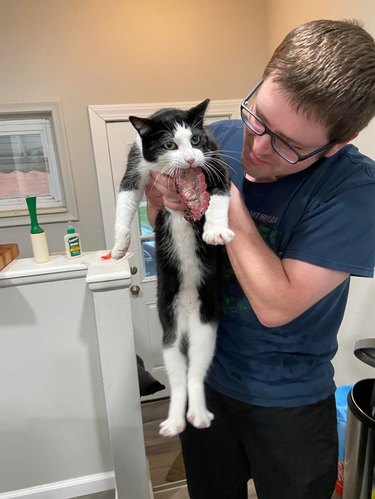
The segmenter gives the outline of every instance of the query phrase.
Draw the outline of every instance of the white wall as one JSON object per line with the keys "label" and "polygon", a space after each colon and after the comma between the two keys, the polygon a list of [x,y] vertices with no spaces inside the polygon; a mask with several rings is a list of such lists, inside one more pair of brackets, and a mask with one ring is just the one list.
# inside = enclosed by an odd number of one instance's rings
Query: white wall
{"label": "white wall", "polygon": [[[0,493],[38,486],[72,479],[70,486],[75,486],[74,478],[109,473],[113,468],[109,439],[97,340],[97,334],[92,292],[87,288],[85,271],[82,278],[33,283],[10,287],[0,287],[1,318],[0,325],[0,434]],[[47,492],[33,497],[45,498],[60,497]]]}

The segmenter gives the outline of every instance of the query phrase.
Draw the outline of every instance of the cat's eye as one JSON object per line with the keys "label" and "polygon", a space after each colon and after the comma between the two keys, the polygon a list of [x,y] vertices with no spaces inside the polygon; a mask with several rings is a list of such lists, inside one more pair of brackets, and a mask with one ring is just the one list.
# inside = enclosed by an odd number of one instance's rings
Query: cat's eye
{"label": "cat's eye", "polygon": [[173,150],[177,149],[177,145],[173,142],[171,141],[164,143],[164,148],[168,150]]}
{"label": "cat's eye", "polygon": [[198,135],[194,135],[192,136],[190,141],[193,146],[195,146],[199,144],[200,142],[200,136]]}

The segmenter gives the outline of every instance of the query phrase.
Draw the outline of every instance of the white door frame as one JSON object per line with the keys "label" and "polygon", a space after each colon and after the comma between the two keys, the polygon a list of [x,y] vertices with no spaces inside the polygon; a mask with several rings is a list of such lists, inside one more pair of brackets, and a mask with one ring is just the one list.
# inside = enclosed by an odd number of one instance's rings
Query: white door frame
{"label": "white door frame", "polygon": [[[161,103],[121,105],[89,105],[88,109],[96,168],[104,227],[105,239],[107,248],[111,248],[114,240],[114,228],[115,212],[117,193],[113,184],[111,163],[107,137],[107,123],[115,121],[128,121],[131,115],[147,117],[162,108],[169,107],[184,109],[189,109],[198,103],[194,102],[165,102]],[[240,100],[220,100],[216,101],[211,101],[208,109],[207,116],[212,118],[219,116],[223,119],[236,119],[240,117]],[[108,223],[109,220],[114,223]]]}

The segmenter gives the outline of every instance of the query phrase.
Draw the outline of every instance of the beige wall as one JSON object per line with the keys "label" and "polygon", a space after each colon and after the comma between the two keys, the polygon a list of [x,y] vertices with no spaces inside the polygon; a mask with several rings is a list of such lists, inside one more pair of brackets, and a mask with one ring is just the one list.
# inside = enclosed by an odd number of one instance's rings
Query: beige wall
{"label": "beige wall", "polygon": [[[345,1],[341,0],[317,0],[306,2],[298,0],[197,0],[43,0],[0,0],[0,103],[16,102],[61,101],[78,205],[80,222],[75,224],[81,235],[84,250],[102,249],[105,245],[87,111],[88,104],[121,104],[187,100],[241,98],[260,75],[269,55],[285,34],[295,25],[313,18],[342,18],[355,17],[363,20],[367,29],[375,36],[375,5],[372,0]],[[0,242],[18,242],[23,257],[32,256],[27,227],[1,229]],[[63,251],[63,238],[66,224],[47,224],[46,229],[51,252]],[[371,139],[375,131],[373,123],[356,141],[364,152],[375,157],[375,142]]]}
{"label": "beige wall", "polygon": [[[261,0],[180,0],[0,0],[0,103],[50,101],[61,101],[78,205],[80,222],[75,224],[80,233],[84,250],[103,249],[104,239],[94,161],[91,144],[87,110],[89,104],[121,104],[172,101],[198,101],[204,98],[219,99],[241,98],[258,77],[266,60],[266,3]],[[22,257],[32,256],[27,227],[3,228],[0,232],[0,242],[18,242]],[[51,252],[64,251],[63,239],[65,224],[44,224]]]}
{"label": "beige wall", "polygon": [[365,23],[365,28],[375,35],[375,3],[371,0],[312,0],[308,1],[292,0],[267,0],[267,19],[269,31],[268,50],[270,54],[287,32],[297,25],[309,20],[322,18],[331,19],[348,19],[353,18],[360,19]]}
{"label": "beige wall", "polygon": [[[366,30],[370,32],[373,37],[375,37],[375,2],[371,0],[312,0],[308,1],[294,0],[267,0],[268,51],[268,55],[271,55],[274,49],[286,34],[295,26],[309,20],[322,18],[335,19],[357,19],[361,20]],[[354,142],[365,154],[375,158],[375,143],[373,138],[375,134],[375,120],[373,120],[367,129],[363,130],[359,136]]]}

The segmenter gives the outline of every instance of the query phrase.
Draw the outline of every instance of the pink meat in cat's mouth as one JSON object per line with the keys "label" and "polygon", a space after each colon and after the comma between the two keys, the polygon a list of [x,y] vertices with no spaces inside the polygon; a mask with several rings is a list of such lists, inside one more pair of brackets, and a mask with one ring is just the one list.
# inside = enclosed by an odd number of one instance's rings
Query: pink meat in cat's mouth
{"label": "pink meat in cat's mouth", "polygon": [[204,174],[200,167],[196,167],[194,168],[181,169],[176,177],[176,185],[179,193],[188,207],[188,210],[185,215],[185,218],[190,221],[199,221],[209,206],[210,196],[207,190],[207,186]]}

